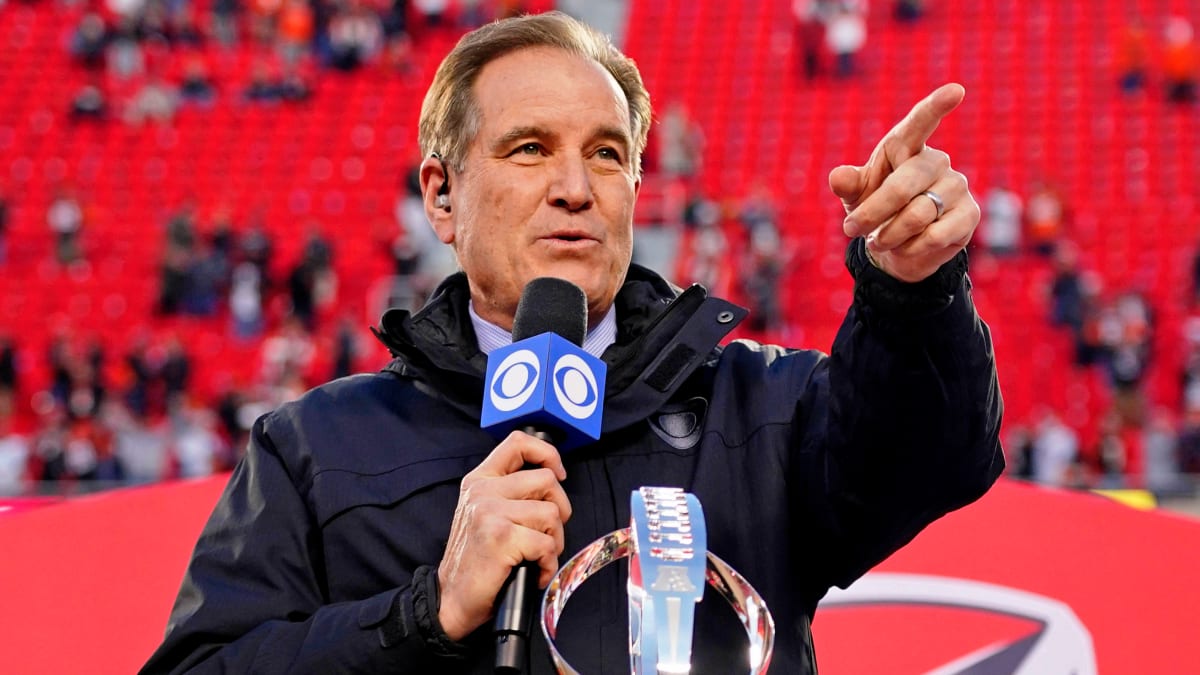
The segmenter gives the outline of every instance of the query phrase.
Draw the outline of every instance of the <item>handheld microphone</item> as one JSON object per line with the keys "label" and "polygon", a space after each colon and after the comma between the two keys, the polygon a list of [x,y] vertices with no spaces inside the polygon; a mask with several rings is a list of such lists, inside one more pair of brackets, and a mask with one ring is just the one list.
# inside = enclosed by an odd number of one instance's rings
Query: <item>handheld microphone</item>
{"label": "handheld microphone", "polygon": [[[606,367],[602,361],[581,349],[587,326],[586,296],[580,288],[565,280],[547,277],[530,280],[523,292],[514,317],[513,344],[489,354],[480,426],[500,439],[516,428],[546,441],[565,451],[600,438]],[[501,591],[494,629],[496,640],[495,675],[519,675],[528,663],[528,644],[538,600],[538,565],[528,560],[515,568]]]}

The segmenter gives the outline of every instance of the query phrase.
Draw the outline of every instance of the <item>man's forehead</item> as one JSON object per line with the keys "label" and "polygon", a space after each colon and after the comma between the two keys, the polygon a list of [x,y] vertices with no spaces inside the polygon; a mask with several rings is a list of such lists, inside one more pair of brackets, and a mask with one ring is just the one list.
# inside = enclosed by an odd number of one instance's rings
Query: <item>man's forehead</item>
{"label": "man's forehead", "polygon": [[[486,64],[473,84],[473,92],[478,111],[485,126],[498,124],[506,128],[491,131],[503,134],[516,125],[532,127],[547,127],[565,114],[575,114],[592,111],[611,112],[614,116],[604,126],[631,126],[627,97],[615,78],[602,64],[586,56],[555,47],[535,46],[522,48],[503,55]],[[575,124],[586,123],[586,119],[574,119]]]}

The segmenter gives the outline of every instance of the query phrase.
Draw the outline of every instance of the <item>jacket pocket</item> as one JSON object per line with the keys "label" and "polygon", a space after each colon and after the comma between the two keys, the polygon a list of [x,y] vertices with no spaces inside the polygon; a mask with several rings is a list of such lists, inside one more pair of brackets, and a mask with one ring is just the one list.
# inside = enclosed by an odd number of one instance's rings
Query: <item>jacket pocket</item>
{"label": "jacket pocket", "polygon": [[349,469],[331,468],[319,472],[313,477],[309,497],[309,503],[319,526],[324,527],[331,519],[350,509],[365,506],[388,508],[430,487],[449,482],[456,483],[483,458],[471,456],[431,459],[398,466],[378,473],[364,473]]}

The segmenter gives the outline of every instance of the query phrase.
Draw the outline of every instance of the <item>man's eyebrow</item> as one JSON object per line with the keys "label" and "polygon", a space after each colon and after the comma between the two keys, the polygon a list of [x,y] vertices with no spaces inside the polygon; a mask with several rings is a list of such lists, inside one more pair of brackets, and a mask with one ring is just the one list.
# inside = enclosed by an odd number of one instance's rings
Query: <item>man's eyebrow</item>
{"label": "man's eyebrow", "polygon": [[[548,139],[552,141],[557,139],[558,135],[546,127],[535,125],[523,125],[511,129],[496,139],[491,145],[494,151],[500,151],[505,149],[513,143],[523,139],[532,138],[539,138]],[[632,141],[629,131],[619,126],[602,126],[595,131],[593,138],[617,143],[626,151],[632,147]]]}
{"label": "man's eyebrow", "polygon": [[527,138],[557,138],[555,134],[545,127],[534,125],[527,125],[512,128],[494,141],[492,145],[493,150],[502,150],[516,141]]}
{"label": "man's eyebrow", "polygon": [[597,130],[595,134],[595,138],[615,142],[621,144],[626,151],[633,146],[631,136],[628,130],[617,126],[604,126]]}

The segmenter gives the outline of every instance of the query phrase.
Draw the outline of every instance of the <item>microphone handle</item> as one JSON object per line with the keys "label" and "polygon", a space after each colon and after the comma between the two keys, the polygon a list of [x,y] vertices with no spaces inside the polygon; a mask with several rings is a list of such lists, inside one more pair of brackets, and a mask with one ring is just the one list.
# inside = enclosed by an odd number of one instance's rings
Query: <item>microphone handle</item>
{"label": "microphone handle", "polygon": [[[536,562],[526,561],[513,568],[500,593],[500,600],[494,626],[496,653],[494,675],[522,675],[527,672],[529,661],[529,643],[532,631],[532,621],[538,605],[539,595],[538,578],[540,569]],[[522,431],[541,440],[552,443],[556,440],[550,431],[540,427],[526,426]]]}

